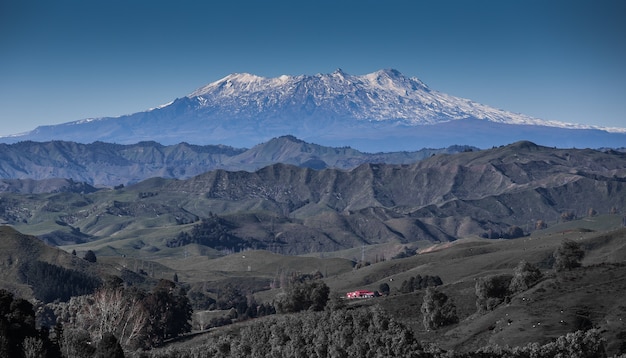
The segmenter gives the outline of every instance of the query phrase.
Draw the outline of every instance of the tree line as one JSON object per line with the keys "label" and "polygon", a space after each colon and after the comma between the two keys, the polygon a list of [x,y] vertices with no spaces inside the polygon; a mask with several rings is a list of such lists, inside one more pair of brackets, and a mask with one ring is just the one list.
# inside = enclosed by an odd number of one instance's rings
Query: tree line
{"label": "tree line", "polygon": [[19,271],[19,277],[21,281],[32,287],[34,297],[45,303],[52,302],[56,300],[66,301],[73,297],[92,293],[101,285],[101,281],[96,277],[91,276],[79,271],[69,269],[42,261],[31,261],[21,265]]}

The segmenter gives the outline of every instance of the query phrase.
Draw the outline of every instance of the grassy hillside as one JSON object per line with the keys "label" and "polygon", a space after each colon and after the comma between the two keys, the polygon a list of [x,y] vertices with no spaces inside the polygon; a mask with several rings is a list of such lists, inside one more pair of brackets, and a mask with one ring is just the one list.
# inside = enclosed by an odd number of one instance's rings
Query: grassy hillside
{"label": "grassy hillside", "polygon": [[[623,351],[622,339],[626,332],[626,310],[622,298],[626,293],[626,229],[601,230],[617,223],[614,217],[600,217],[593,220],[579,220],[538,232],[531,236],[513,240],[492,240],[476,239],[460,240],[437,250],[408,258],[383,262],[325,280],[333,289],[342,292],[360,288],[377,289],[382,282],[391,286],[391,296],[355,302],[356,305],[380,305],[396,317],[411,326],[422,340],[434,342],[447,349],[470,350],[489,344],[517,346],[532,342],[543,343],[587,325],[601,328],[608,347],[613,353]],[[521,259],[537,265],[544,274],[544,279],[529,290],[514,295],[509,302],[484,315],[476,313],[475,279],[494,274],[511,273]],[[420,310],[424,291],[403,294],[398,291],[403,280],[418,275],[439,275],[445,284],[438,289],[454,300],[461,321],[457,324],[434,332],[424,329]],[[580,243],[586,253],[582,268],[558,274],[551,267],[552,254],[565,238]]]}
{"label": "grassy hillside", "polygon": [[[596,327],[601,330],[609,353],[625,352],[621,341],[626,332],[626,310],[622,298],[626,293],[626,229],[621,228],[621,215],[603,215],[558,224],[519,239],[491,240],[473,237],[433,246],[414,256],[392,260],[382,254],[391,249],[386,245],[371,246],[321,255],[297,256],[284,256],[264,250],[250,250],[224,256],[200,245],[191,245],[140,259],[121,256],[101,256],[96,265],[47,245],[30,236],[24,235],[7,226],[0,228],[0,241],[3,267],[2,286],[29,297],[29,283],[19,280],[16,272],[19,262],[36,259],[102,276],[113,273],[144,279],[172,278],[175,273],[181,283],[193,288],[202,287],[210,292],[219,287],[230,285],[254,290],[257,302],[270,302],[284,290],[279,287],[293,274],[321,272],[332,292],[340,294],[357,289],[377,290],[383,282],[390,286],[390,295],[367,300],[347,301],[351,307],[378,305],[395,318],[410,327],[420,341],[432,342],[446,350],[469,351],[490,344],[517,346],[533,342],[545,343],[557,337],[581,328]],[[543,279],[528,290],[512,295],[508,301],[485,313],[477,313],[475,289],[476,279],[494,274],[510,273],[522,259],[538,266],[544,275]],[[436,288],[450,297],[456,305],[460,322],[434,331],[423,328],[421,308],[424,292],[401,293],[399,289],[403,281],[418,275],[439,275],[444,284]],[[566,239],[579,243],[585,252],[583,267],[557,274],[552,268],[554,250]],[[354,267],[353,257],[363,258],[372,264],[358,268]],[[202,345],[202,337],[193,340]]]}
{"label": "grassy hillside", "polygon": [[[347,301],[349,308],[379,306],[393,318],[410,327],[418,341],[435,344],[442,349],[458,352],[470,352],[487,345],[522,346],[532,342],[545,344],[570,332],[593,327],[598,328],[604,340],[608,355],[626,353],[623,338],[626,334],[626,307],[622,301],[626,291],[626,229],[621,228],[621,218],[613,215],[605,215],[555,225],[523,238],[508,240],[490,240],[479,238],[469,238],[435,246],[412,257],[374,262],[357,270],[349,261],[338,256],[364,255],[366,259],[380,254],[384,247],[334,253],[334,258],[282,256],[262,251],[250,251],[210,260],[199,257],[159,260],[162,264],[175,269],[184,280],[210,279],[215,284],[229,277],[243,282],[252,277],[268,279],[282,270],[297,270],[301,272],[324,269],[324,282],[331,288],[331,292],[342,294],[357,289],[378,290],[380,283],[387,283],[391,289],[390,295],[371,299]],[[496,274],[511,274],[521,260],[530,262],[541,270],[543,278],[528,289],[514,294],[491,311],[481,313],[477,310],[475,287],[478,278]],[[425,291],[421,290],[403,294],[399,290],[403,281],[418,275],[440,275],[444,284],[436,289],[446,294],[456,305],[459,322],[436,330],[424,329],[421,307]],[[552,268],[553,254],[564,240],[571,240],[579,244],[585,251],[582,267],[558,273]],[[180,347],[200,346],[222,335],[236,335],[251,323],[243,323],[218,329],[185,342],[173,343],[167,350],[172,351]],[[284,290],[278,288],[258,292],[254,295],[259,302],[270,302]]]}
{"label": "grassy hillside", "polygon": [[[105,265],[89,262],[78,255],[73,255],[57,248],[49,246],[37,238],[29,235],[22,234],[11,227],[2,225],[0,229],[0,274],[0,287],[8,290],[21,297],[30,298],[35,297],[42,299],[41,294],[45,293],[46,297],[50,297],[50,289],[55,290],[47,285],[76,285],[76,292],[82,292],[79,286],[84,285],[95,287],[100,279],[113,274],[119,274],[116,270]],[[69,286],[64,292],[72,292],[73,288]]]}

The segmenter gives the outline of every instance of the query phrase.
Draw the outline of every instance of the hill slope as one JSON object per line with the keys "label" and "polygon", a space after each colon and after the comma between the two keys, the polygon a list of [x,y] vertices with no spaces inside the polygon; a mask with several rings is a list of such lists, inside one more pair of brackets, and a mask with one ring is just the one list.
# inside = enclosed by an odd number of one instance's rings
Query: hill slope
{"label": "hill slope", "polygon": [[[61,286],[71,286],[75,283],[69,281],[74,278],[78,285],[84,285],[88,287],[76,287],[78,293],[83,289],[94,289],[93,283],[99,283],[103,274],[112,272],[101,266],[92,263],[54,247],[49,246],[33,236],[25,235],[8,226],[1,225],[0,230],[0,264],[2,268],[0,275],[0,287],[17,293],[23,297],[36,297],[42,300],[42,296],[50,297],[50,291],[55,289],[44,286],[51,284]],[[55,274],[64,275],[65,281],[59,281],[62,277],[55,276]]]}

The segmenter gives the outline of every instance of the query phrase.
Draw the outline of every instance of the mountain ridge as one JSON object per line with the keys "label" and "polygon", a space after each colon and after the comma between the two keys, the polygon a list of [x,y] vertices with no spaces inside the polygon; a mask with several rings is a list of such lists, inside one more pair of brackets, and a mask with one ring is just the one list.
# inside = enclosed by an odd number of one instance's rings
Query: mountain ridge
{"label": "mountain ridge", "polygon": [[424,149],[414,152],[364,153],[349,147],[333,148],[305,142],[292,136],[283,136],[256,145],[248,149],[217,145],[200,146],[183,143],[168,146],[153,142],[142,142],[130,145],[95,142],[90,144],[62,141],[40,142],[21,142],[13,144],[0,144],[0,179],[33,179],[40,180],[56,178],[64,178],[99,186],[109,186],[126,185],[153,177],[176,178],[183,179],[215,169],[240,170],[252,171],[279,162],[317,169],[331,167],[343,169],[351,169],[365,162],[411,163],[437,153],[451,153],[467,150],[478,149],[465,146],[456,146],[440,149]]}

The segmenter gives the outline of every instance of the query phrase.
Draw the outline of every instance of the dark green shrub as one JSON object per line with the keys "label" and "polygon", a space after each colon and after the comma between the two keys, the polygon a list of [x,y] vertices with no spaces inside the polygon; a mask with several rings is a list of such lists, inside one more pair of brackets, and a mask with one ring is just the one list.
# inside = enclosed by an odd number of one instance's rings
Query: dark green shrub
{"label": "dark green shrub", "polygon": [[421,311],[423,315],[423,321],[424,327],[428,330],[435,329],[458,322],[458,317],[456,313],[456,307],[452,301],[447,295],[432,288],[427,288],[423,299],[423,303],[421,307]]}
{"label": "dark green shrub", "polygon": [[514,270],[513,276],[508,290],[512,293],[522,292],[528,289],[543,277],[543,275],[539,269],[535,266],[523,260],[522,259]]}
{"label": "dark green shrub", "polygon": [[483,312],[492,310],[497,306],[506,300],[510,293],[509,289],[513,276],[509,274],[499,274],[497,275],[493,275],[482,277],[477,279],[475,287],[476,296],[477,296],[476,304],[478,312]]}
{"label": "dark green shrub", "polygon": [[581,261],[584,257],[585,253],[581,248],[579,244],[573,241],[569,240],[564,240],[554,253],[555,262],[554,265],[554,269],[558,272],[567,270],[571,270],[581,266]]}

